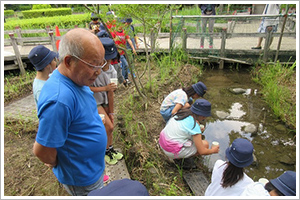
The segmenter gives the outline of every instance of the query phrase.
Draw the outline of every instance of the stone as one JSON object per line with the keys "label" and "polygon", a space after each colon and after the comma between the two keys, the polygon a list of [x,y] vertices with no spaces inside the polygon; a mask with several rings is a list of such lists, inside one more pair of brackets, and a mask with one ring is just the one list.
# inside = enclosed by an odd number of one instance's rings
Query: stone
{"label": "stone", "polygon": [[282,164],[293,165],[297,162],[289,156],[288,155],[284,155],[279,158],[279,162],[284,163]]}
{"label": "stone", "polygon": [[235,94],[242,94],[247,92],[247,90],[242,88],[230,88],[229,91]]}
{"label": "stone", "polygon": [[223,119],[227,118],[230,114],[226,112],[222,111],[216,111],[216,114],[218,118]]}
{"label": "stone", "polygon": [[251,124],[250,124],[246,126],[244,130],[244,131],[248,133],[255,134],[257,131],[257,127],[255,125]]}
{"label": "stone", "polygon": [[279,132],[286,132],[286,128],[283,124],[279,124],[275,126],[275,129]]}

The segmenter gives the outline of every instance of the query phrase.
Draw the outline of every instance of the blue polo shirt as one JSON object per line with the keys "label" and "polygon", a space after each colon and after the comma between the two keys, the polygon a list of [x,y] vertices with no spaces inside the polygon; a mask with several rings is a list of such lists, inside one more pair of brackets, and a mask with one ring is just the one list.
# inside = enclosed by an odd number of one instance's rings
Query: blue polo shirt
{"label": "blue polo shirt", "polygon": [[35,140],[40,144],[47,147],[56,148],[57,150],[58,165],[52,169],[59,182],[69,185],[82,186],[87,186],[96,182],[103,173],[105,166],[104,158],[107,141],[106,131],[101,119],[98,114],[96,102],[93,96],[93,93],[88,86],[78,86],[71,80],[63,75],[56,69],[50,78],[46,82],[41,92],[38,103],[38,107],[39,129]]}

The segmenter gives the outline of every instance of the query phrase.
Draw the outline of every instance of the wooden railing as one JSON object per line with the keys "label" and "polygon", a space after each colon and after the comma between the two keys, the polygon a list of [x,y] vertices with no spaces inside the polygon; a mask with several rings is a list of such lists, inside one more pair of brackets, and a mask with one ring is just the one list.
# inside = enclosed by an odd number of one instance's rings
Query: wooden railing
{"label": "wooden railing", "polygon": [[[4,39],[4,45],[14,46],[13,47],[16,56],[5,56],[4,61],[15,60],[15,64],[19,66],[21,73],[25,73],[24,68],[22,61],[22,54],[21,56],[17,45],[25,46],[28,45],[51,44],[53,48],[53,51],[57,52],[56,45],[56,41],[60,40],[61,36],[55,36],[54,31],[47,27],[45,29],[35,30],[23,30],[19,27],[16,27],[15,30],[7,30],[3,32],[9,35],[10,39]],[[270,42],[271,37],[296,37],[296,31],[289,31],[278,33],[266,32],[268,33],[234,33],[230,29],[234,26],[230,23],[219,26],[221,31],[210,34],[211,37],[216,38],[221,38],[221,46],[219,50],[219,58],[221,62],[220,68],[222,68],[222,62],[224,62],[226,54],[226,39],[236,37],[262,37],[266,38],[265,43],[266,48]],[[199,32],[199,24],[188,23],[184,20],[191,19],[212,18],[235,19],[235,20],[244,19],[256,19],[267,16],[272,17],[282,17],[282,15],[236,15],[232,16],[224,15],[220,16],[214,15],[216,16],[172,16],[171,21],[176,18],[180,18],[182,25],[183,23],[182,34],[178,37],[182,37],[182,48],[187,51],[187,38],[199,38],[205,34]],[[155,44],[154,35],[152,31],[152,34],[146,35],[149,40],[144,43],[150,47],[155,48]],[[22,34],[31,34],[33,33],[46,33],[49,37],[22,37]],[[158,38],[173,38],[173,33],[171,28],[169,33],[158,33]],[[197,33],[188,33],[186,26],[197,26]],[[264,48],[264,55],[263,59],[266,60],[270,49]],[[295,15],[287,22],[295,27]],[[65,33],[71,29],[59,29],[60,33]],[[143,38],[142,33],[136,34],[141,38]],[[277,55],[280,48],[280,43],[277,48]],[[171,41],[168,51],[171,51]],[[285,18],[289,19],[290,15]],[[284,27],[283,25],[282,29],[283,31]]]}

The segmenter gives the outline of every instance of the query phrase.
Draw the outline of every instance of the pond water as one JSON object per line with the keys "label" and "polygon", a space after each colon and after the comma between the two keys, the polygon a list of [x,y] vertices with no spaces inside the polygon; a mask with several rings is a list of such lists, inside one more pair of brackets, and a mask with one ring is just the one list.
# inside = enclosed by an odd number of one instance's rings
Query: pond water
{"label": "pond water", "polygon": [[[216,160],[219,159],[226,160],[225,151],[227,147],[231,144],[233,140],[240,137],[249,139],[252,143],[255,150],[254,154],[257,160],[250,166],[245,168],[245,172],[256,181],[262,177],[269,179],[273,179],[280,175],[286,170],[296,170],[296,140],[293,132],[286,128],[283,123],[278,120],[264,101],[260,92],[260,86],[251,80],[250,69],[231,70],[227,69],[222,70],[214,69],[204,69],[201,79],[206,85],[209,91],[204,96],[212,105],[212,116],[206,119],[206,129],[204,133],[205,138],[211,145],[212,141],[218,141],[220,144],[220,153],[207,156],[203,156],[205,164],[211,171]],[[243,92],[237,94],[231,91],[235,88],[241,88]],[[249,129],[257,129],[254,132]]]}

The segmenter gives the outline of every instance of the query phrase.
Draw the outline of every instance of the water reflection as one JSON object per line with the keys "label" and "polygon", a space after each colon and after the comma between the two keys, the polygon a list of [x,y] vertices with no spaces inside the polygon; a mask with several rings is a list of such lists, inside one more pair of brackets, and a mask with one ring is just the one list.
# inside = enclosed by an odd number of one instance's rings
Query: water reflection
{"label": "water reflection", "polygon": [[220,145],[220,150],[219,154],[215,154],[208,156],[207,157],[206,163],[209,168],[212,168],[216,160],[219,159],[225,160],[225,152],[226,148],[230,145],[230,139],[228,133],[234,132],[238,132],[242,134],[246,139],[252,140],[252,139],[249,134],[245,133],[243,135],[242,127],[249,125],[251,123],[238,121],[230,120],[224,120],[222,121],[218,120],[214,121],[216,122],[208,123],[206,125],[206,129],[204,132],[205,138],[210,144],[214,141],[218,141]]}
{"label": "water reflection", "polygon": [[[205,165],[211,170],[216,160],[219,159],[225,160],[225,151],[234,139],[241,137],[249,139],[252,143],[254,147],[257,160],[256,164],[245,168],[246,173],[255,180],[262,177],[269,179],[279,176],[283,171],[288,170],[296,171],[296,149],[295,138],[289,134],[289,130],[275,118],[271,110],[264,102],[260,93],[260,87],[251,80],[250,72],[246,71],[212,70],[206,70],[203,75],[202,81],[206,84],[208,91],[205,98],[212,103],[212,116],[206,120],[206,129],[204,133],[206,140],[211,144],[212,141],[218,141],[220,144],[220,153],[208,156],[203,156]],[[242,92],[235,94],[231,92],[233,88],[241,89]]]}

